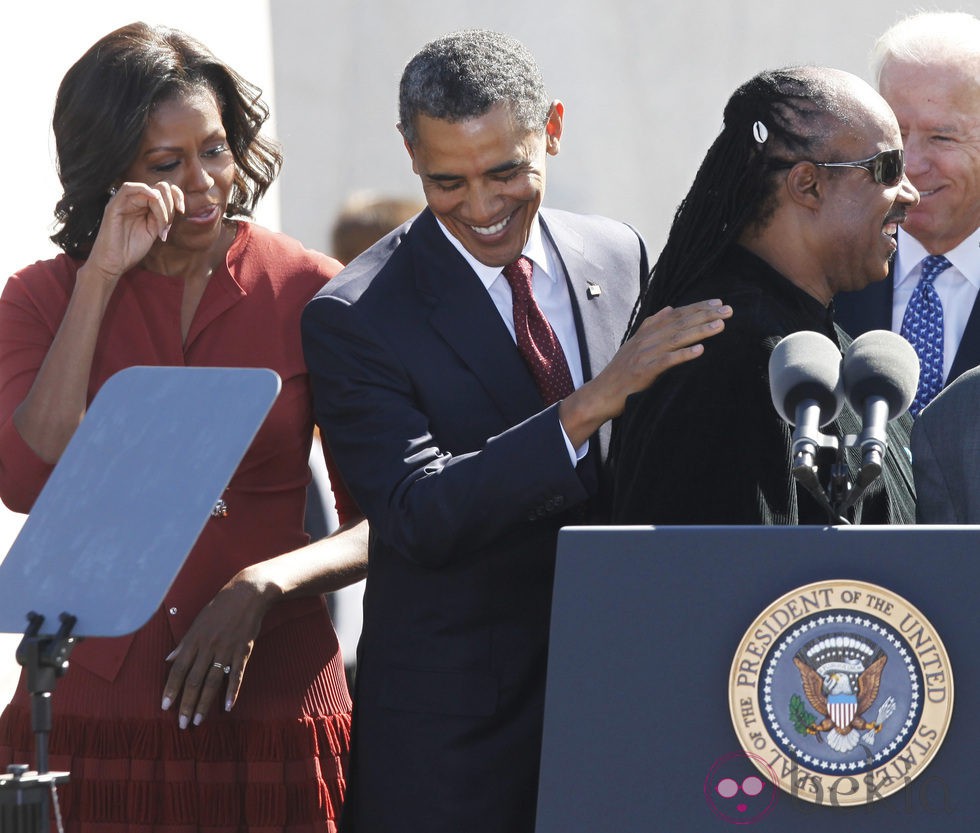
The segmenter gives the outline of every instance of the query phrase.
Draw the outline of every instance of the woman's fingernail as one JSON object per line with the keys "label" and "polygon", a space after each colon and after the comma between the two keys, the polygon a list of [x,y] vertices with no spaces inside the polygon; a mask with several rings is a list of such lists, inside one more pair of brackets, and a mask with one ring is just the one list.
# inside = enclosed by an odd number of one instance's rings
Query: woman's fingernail
{"label": "woman's fingernail", "polygon": [[168,225],[160,232],[159,236],[162,241],[166,242],[170,230],[172,225]]}
{"label": "woman's fingernail", "polygon": [[165,662],[169,662],[173,660],[177,656],[179,649],[179,647],[173,650],[165,659]]}
{"label": "woman's fingernail", "polygon": [[203,714],[197,713],[194,717],[193,722],[195,726],[199,726],[203,722],[204,718]]}
{"label": "woman's fingernail", "polygon": [[225,711],[229,713],[232,709],[233,705],[233,701],[229,698],[225,703]]}
{"label": "woman's fingernail", "polygon": [[172,701],[170,697],[164,696],[162,700],[161,708],[166,711],[171,707]]}
{"label": "woman's fingernail", "polygon": [[186,715],[181,714],[179,717],[179,728],[182,730],[186,730],[189,721]]}

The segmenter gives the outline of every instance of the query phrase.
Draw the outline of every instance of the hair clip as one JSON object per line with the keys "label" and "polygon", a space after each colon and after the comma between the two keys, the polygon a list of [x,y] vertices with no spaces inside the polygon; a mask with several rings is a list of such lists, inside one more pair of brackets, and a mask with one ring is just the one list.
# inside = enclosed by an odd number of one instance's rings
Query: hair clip
{"label": "hair clip", "polygon": [[754,122],[753,129],[753,136],[759,144],[764,144],[768,137],[768,130],[762,122],[758,120]]}

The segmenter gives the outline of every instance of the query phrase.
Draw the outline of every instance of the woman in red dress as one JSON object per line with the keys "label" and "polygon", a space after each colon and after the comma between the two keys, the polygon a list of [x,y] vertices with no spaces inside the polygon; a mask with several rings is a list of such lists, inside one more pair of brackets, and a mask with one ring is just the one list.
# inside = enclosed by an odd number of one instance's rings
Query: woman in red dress
{"label": "woman in red dress", "polygon": [[[10,278],[0,299],[0,497],[13,510],[27,512],[98,390],[113,373],[133,365],[268,367],[282,377],[281,393],[158,612],[131,637],[85,640],[73,651],[70,670],[54,692],[50,767],[72,773],[59,801],[68,831],[333,830],[343,800],[351,705],[337,641],[321,594],[361,578],[366,568],[366,527],[344,490],[335,490],[342,531],[311,546],[302,524],[313,423],[310,390],[299,337],[300,314],[306,301],[342,266],[246,219],[277,174],[282,160],[277,147],[258,132],[268,113],[255,88],[184,33],[136,23],[102,37],[67,73],[58,92],[53,123],[64,195],[56,206],[58,257],[29,266]],[[0,767],[33,759],[28,696],[23,684],[0,718]]]}

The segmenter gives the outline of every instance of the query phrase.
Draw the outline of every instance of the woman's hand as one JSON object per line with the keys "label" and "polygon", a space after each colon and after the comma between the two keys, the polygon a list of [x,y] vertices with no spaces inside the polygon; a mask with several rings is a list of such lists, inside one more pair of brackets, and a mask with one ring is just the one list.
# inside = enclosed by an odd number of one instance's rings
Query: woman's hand
{"label": "woman's hand", "polygon": [[180,188],[168,182],[162,181],[152,186],[138,182],[124,182],[110,199],[105,209],[99,231],[87,261],[88,270],[97,274],[113,285],[121,275],[139,263],[158,239],[165,241],[176,214],[185,211],[184,195]]}
{"label": "woman's hand", "polygon": [[179,699],[179,724],[181,729],[201,723],[219,694],[224,688],[224,709],[231,710],[237,698],[249,658],[266,612],[280,595],[280,590],[273,582],[264,579],[261,563],[244,569],[229,581],[198,615],[177,647],[166,659],[174,661],[164,688],[162,707],[166,711]]}
{"label": "woman's hand", "polygon": [[152,187],[138,182],[126,182],[110,199],[104,212],[101,226],[89,256],[78,270],[74,288],[63,318],[28,393],[14,413],[14,424],[24,440],[44,462],[51,464],[57,463],[86,411],[92,363],[106,308],[121,276],[144,257],[157,239],[163,238],[177,213],[185,211],[184,196],[180,189],[164,181]]}
{"label": "woman's hand", "polygon": [[179,724],[183,730],[191,723],[200,725],[225,683],[225,711],[231,710],[237,698],[247,664],[266,612],[279,600],[291,597],[320,595],[347,586],[364,577],[367,570],[369,530],[366,520],[358,519],[349,522],[331,536],[245,568],[233,577],[198,615],[185,636],[167,659],[174,662],[164,688],[162,708],[167,711],[180,697]]}

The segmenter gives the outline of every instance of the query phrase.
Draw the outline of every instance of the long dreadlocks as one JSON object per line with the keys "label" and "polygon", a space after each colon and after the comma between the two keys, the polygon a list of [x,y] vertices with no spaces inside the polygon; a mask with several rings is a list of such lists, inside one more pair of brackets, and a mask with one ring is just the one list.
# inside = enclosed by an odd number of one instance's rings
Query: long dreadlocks
{"label": "long dreadlocks", "polygon": [[777,172],[818,153],[833,131],[848,120],[835,87],[820,71],[805,66],[762,72],[738,88],[726,104],[723,129],[707,153],[689,191],[677,210],[665,245],[652,271],[650,279],[634,310],[627,336],[631,336],[647,316],[681,299],[701,280],[749,227],[764,225],[776,207]]}

